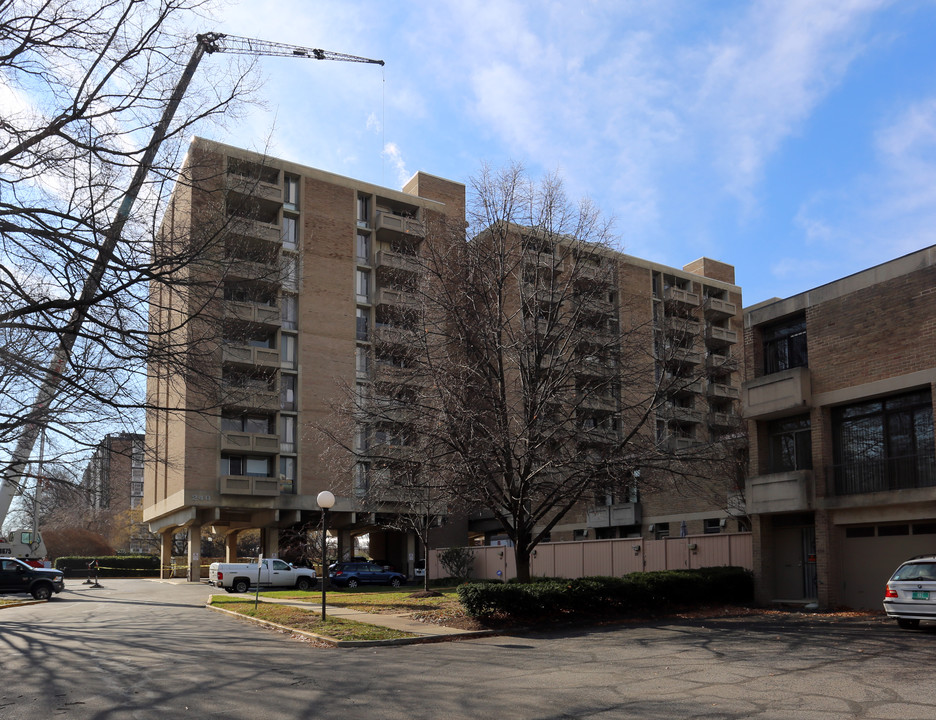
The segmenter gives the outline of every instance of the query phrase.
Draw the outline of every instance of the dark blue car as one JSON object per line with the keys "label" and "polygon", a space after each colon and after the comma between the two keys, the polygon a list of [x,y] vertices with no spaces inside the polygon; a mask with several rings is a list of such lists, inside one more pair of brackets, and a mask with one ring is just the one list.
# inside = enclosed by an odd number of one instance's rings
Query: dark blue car
{"label": "dark blue car", "polygon": [[368,562],[341,562],[334,565],[334,569],[330,573],[329,578],[334,585],[351,588],[355,588],[363,584],[372,584],[389,585],[398,588],[406,582],[406,577],[395,571],[385,570],[382,566]]}

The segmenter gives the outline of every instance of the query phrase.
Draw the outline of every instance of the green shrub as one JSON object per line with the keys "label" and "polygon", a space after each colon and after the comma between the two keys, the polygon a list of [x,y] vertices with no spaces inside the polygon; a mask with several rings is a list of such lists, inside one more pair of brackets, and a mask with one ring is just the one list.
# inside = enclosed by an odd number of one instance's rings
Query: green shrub
{"label": "green shrub", "polygon": [[469,547],[455,547],[448,548],[439,553],[438,558],[440,564],[445,571],[451,576],[462,580],[466,580],[470,577],[473,570],[474,558],[474,553]]}
{"label": "green shrub", "polygon": [[88,576],[88,562],[98,561],[97,577],[153,577],[159,575],[160,565],[160,557],[151,555],[121,555],[119,556],[101,556],[97,557],[77,556],[60,557],[55,560],[54,567],[65,572],[66,577],[75,578]]}
{"label": "green shrub", "polygon": [[713,603],[744,604],[753,599],[753,579],[749,571],[735,566],[689,570],[632,573],[623,577],[598,576],[565,580],[557,578],[540,578],[525,584],[510,582],[503,584],[481,583],[466,583],[456,588],[466,613],[475,617],[507,616],[516,619],[543,619],[561,617],[632,614],[644,615],[676,607],[690,607]]}

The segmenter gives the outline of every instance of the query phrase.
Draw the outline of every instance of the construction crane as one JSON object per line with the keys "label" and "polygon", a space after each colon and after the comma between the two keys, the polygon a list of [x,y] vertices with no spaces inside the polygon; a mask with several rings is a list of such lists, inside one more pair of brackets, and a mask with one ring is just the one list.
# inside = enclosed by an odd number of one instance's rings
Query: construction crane
{"label": "construction crane", "polygon": [[204,54],[223,53],[245,55],[291,57],[384,65],[384,61],[318,49],[229,35],[215,32],[196,35],[196,45],[171,96],[118,208],[112,223],[103,234],[96,259],[88,275],[71,318],[60,334],[60,340],[34,402],[28,410],[22,433],[0,478],[0,529],[5,520],[14,496],[20,492],[23,474],[40,431],[46,428],[50,411],[75,343],[101,285],[109,261],[122,236],[123,229],[176,111]]}

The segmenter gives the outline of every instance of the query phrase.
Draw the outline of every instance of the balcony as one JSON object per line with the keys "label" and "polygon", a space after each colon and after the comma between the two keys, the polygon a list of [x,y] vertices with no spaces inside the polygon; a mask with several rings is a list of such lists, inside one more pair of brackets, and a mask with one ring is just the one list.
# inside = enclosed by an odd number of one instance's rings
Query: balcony
{"label": "balcony", "polygon": [[662,444],[665,450],[672,452],[679,452],[691,449],[698,444],[694,438],[671,435],[663,440]]}
{"label": "balcony", "polygon": [[728,412],[710,412],[708,415],[708,424],[714,428],[723,429],[730,429],[737,428],[740,423],[740,418],[736,413]]}
{"label": "balcony", "polygon": [[275,454],[279,452],[280,444],[279,437],[275,435],[248,433],[244,432],[225,431],[221,433],[221,451],[239,451],[257,454]]}
{"label": "balcony", "polygon": [[809,469],[764,475],[748,479],[746,483],[745,497],[748,514],[754,514],[804,511],[812,508],[812,474]]}
{"label": "balcony", "polygon": [[283,197],[283,188],[277,184],[264,181],[228,172],[225,176],[225,189],[229,192],[273,202],[281,202]]}
{"label": "balcony", "polygon": [[811,404],[811,383],[809,369],[805,367],[792,368],[744,382],[742,386],[744,414],[748,419],[767,419],[795,414],[808,410]]}
{"label": "balcony", "polygon": [[706,319],[713,320],[722,319],[735,316],[737,313],[737,308],[736,304],[723,300],[711,297],[707,297],[703,303],[703,312]]}
{"label": "balcony", "polygon": [[620,438],[618,431],[610,427],[598,426],[599,427],[582,428],[579,435],[579,440],[581,444],[588,445],[612,445],[618,443]]}
{"label": "balcony", "polygon": [[706,345],[710,347],[726,347],[737,343],[738,339],[738,333],[732,330],[715,326],[708,326],[706,329]]}
{"label": "balcony", "polygon": [[593,393],[588,394],[580,393],[578,397],[578,406],[583,409],[612,412],[617,410],[617,402],[616,398],[610,395]]}
{"label": "balcony", "polygon": [[741,395],[740,389],[734,386],[727,384],[713,382],[709,382],[707,386],[707,395],[712,398],[723,399],[738,399]]}
{"label": "balcony", "polygon": [[703,423],[703,413],[691,407],[682,406],[671,403],[662,403],[657,410],[658,416],[662,418],[681,422],[696,423]]}
{"label": "balcony", "polygon": [[280,367],[280,354],[278,350],[274,349],[241,345],[233,345],[225,344],[222,348],[222,361],[229,364],[276,369]]}
{"label": "balcony", "polygon": [[[617,364],[614,358],[591,355],[579,357],[575,369],[576,375],[583,377],[594,377],[605,378],[614,374],[617,369]],[[544,356],[544,362],[546,365],[553,363],[552,356]]]}
{"label": "balcony", "polygon": [[410,328],[384,324],[378,324],[374,327],[373,334],[373,338],[376,343],[388,345],[405,345],[409,346],[416,342],[417,337],[416,331]]}
{"label": "balcony", "polygon": [[704,392],[704,386],[701,379],[689,377],[682,377],[668,373],[664,373],[660,381],[662,390],[669,396],[681,396],[695,394],[700,394]]}
{"label": "balcony", "polygon": [[239,476],[227,475],[219,477],[219,491],[222,495],[226,494],[260,496],[274,497],[280,495],[279,479],[275,477],[253,476]]}
{"label": "balcony", "polygon": [[576,281],[605,284],[610,284],[613,280],[613,266],[608,262],[597,265],[593,263],[579,260],[572,268],[572,272]]}
{"label": "balcony", "polygon": [[268,262],[261,262],[238,259],[229,260],[224,274],[227,279],[237,279],[263,282],[277,285],[281,284],[281,271],[278,263]]}
{"label": "balcony", "polygon": [[224,304],[225,317],[243,322],[277,327],[281,325],[280,309],[276,306],[240,301],[226,300]]}
{"label": "balcony", "polygon": [[700,328],[700,323],[694,319],[676,316],[667,316],[664,320],[663,325],[668,333],[678,335],[689,335],[694,336],[698,335]]}
{"label": "balcony", "polygon": [[376,253],[376,266],[379,268],[384,268],[407,273],[418,273],[420,270],[420,264],[417,256],[383,250]]}
{"label": "balcony", "polygon": [[666,362],[682,364],[697,365],[701,363],[703,359],[703,354],[692,347],[674,346],[669,344],[665,344],[662,351],[662,356],[657,358],[662,362]]}
{"label": "balcony", "polygon": [[383,233],[398,236],[418,237],[422,238],[425,233],[424,228],[422,223],[415,219],[378,211],[377,213],[375,229],[379,234]]}
{"label": "balcony", "polygon": [[725,354],[710,352],[706,355],[705,365],[708,372],[715,374],[728,374],[736,370],[738,366],[738,361],[729,354]]}
{"label": "balcony", "polygon": [[664,287],[663,299],[668,302],[684,305],[690,307],[697,307],[700,302],[700,294],[674,287]]}
{"label": "balcony", "polygon": [[232,216],[229,222],[229,226],[232,234],[238,235],[271,243],[279,244],[281,241],[281,229],[276,225],[244,217]]}
{"label": "balcony", "polygon": [[277,391],[265,389],[256,389],[231,385],[222,383],[222,404],[227,408],[233,410],[239,409],[244,410],[260,410],[274,412],[280,409],[280,397]]}
{"label": "balcony", "polygon": [[414,292],[388,288],[380,288],[377,292],[377,305],[394,306],[416,309],[419,305],[419,298]]}
{"label": "balcony", "polygon": [[[574,298],[574,303],[581,313],[585,315],[600,316],[613,316],[615,310],[613,302],[608,299],[605,293],[596,293],[589,295],[580,295]],[[561,293],[554,293],[558,297],[553,302],[558,302]]]}
{"label": "balcony", "polygon": [[532,249],[528,249],[524,254],[524,261],[529,265],[538,269],[547,270],[551,272],[561,272],[565,267],[565,259],[550,254],[537,252]]}
{"label": "balcony", "polygon": [[587,510],[587,527],[596,528],[639,525],[642,520],[641,503],[620,503]]}

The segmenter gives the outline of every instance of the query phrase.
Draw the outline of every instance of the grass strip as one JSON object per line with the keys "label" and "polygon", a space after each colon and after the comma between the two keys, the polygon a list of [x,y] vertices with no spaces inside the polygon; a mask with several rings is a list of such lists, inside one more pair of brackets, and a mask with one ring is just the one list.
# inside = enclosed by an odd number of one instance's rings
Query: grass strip
{"label": "grass strip", "polygon": [[253,601],[247,601],[242,598],[214,597],[211,604],[242,615],[275,623],[295,629],[326,636],[342,641],[360,641],[387,640],[416,637],[416,635],[388,628],[337,618],[328,618],[324,624],[319,615],[311,611],[290,606],[268,603],[260,603],[255,611]]}
{"label": "grass strip", "polygon": [[[402,591],[388,591],[376,588],[364,590],[360,588],[353,590],[328,590],[327,604],[331,606],[351,608],[363,612],[378,614],[394,614],[410,612],[421,612],[429,610],[442,610],[455,613],[463,608],[455,590],[442,591],[442,597],[412,598],[413,590]],[[320,602],[321,596],[320,591],[301,592],[294,590],[261,592],[262,597],[286,599],[312,603]]]}

